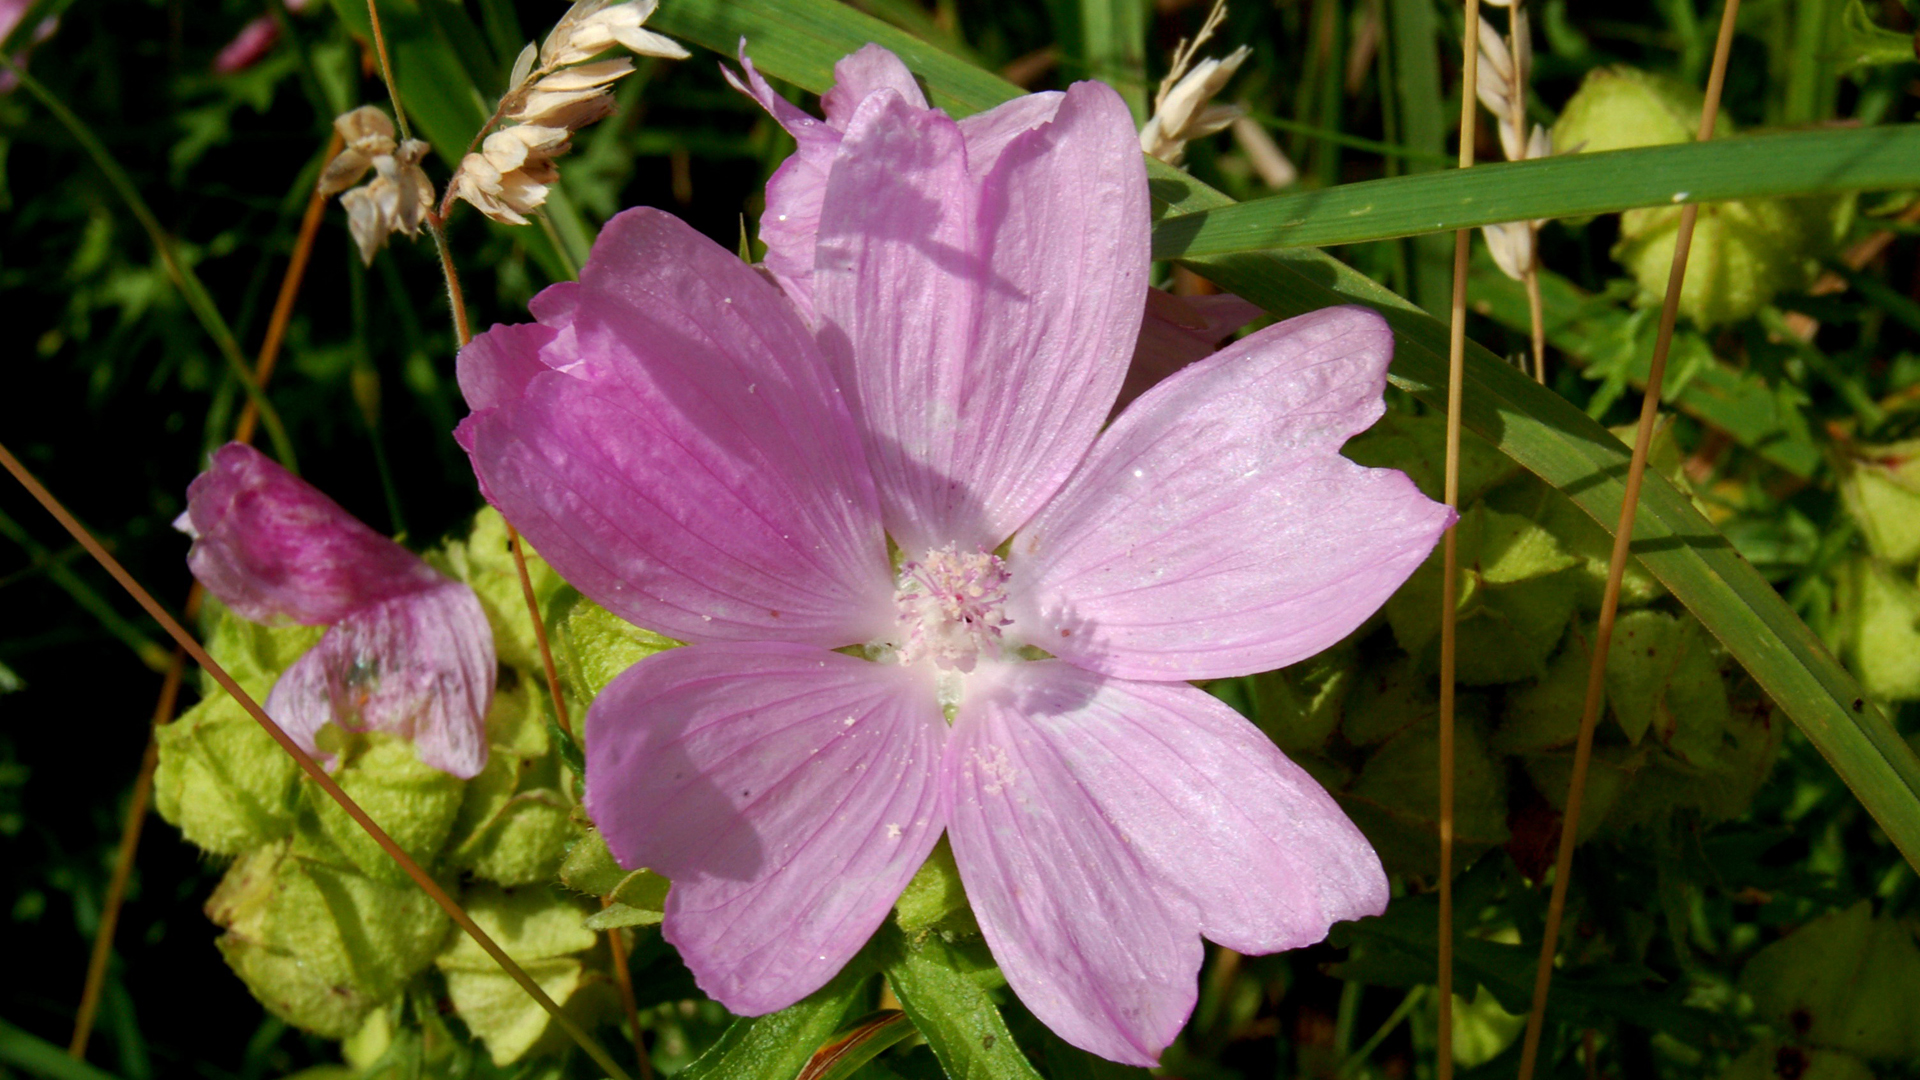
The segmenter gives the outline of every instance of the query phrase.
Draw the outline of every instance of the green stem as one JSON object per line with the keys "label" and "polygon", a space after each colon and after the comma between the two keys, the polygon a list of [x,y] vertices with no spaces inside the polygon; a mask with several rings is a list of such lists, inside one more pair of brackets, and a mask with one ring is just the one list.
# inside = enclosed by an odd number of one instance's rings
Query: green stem
{"label": "green stem", "polygon": [[1343,1080],[1356,1072],[1411,1013],[1425,994],[1427,987],[1417,986],[1407,992],[1402,1001],[1365,1043],[1343,1062],[1337,1074]]}
{"label": "green stem", "polygon": [[23,528],[4,513],[0,513],[0,534],[13,541],[25,551],[36,570],[43,572],[72,598],[77,605],[94,616],[108,632],[132,650],[145,665],[157,671],[164,671],[170,662],[170,653],[117,611],[95,590],[67,565],[65,559],[39,544]]}

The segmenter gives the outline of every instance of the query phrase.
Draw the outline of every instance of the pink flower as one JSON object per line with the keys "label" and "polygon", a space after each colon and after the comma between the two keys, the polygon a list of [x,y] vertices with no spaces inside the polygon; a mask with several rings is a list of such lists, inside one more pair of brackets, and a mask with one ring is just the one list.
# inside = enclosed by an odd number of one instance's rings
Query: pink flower
{"label": "pink flower", "polygon": [[227,45],[222,48],[213,61],[212,70],[218,74],[232,74],[250,67],[265,57],[279,41],[279,26],[271,16],[261,15],[248,22]]}
{"label": "pink flower", "polygon": [[1331,798],[1242,717],[1186,681],[1264,671],[1314,654],[1355,629],[1420,564],[1451,517],[1398,472],[1354,466],[1335,451],[1379,416],[1391,335],[1371,311],[1329,308],[1261,331],[1161,382],[1101,432],[1139,336],[1149,261],[1146,174],[1126,105],[1099,83],[1024,98],[959,122],[929,108],[899,60],[872,45],[840,62],[823,123],[761,95],[803,137],[771,185],[763,234],[778,289],[733,255],[662,212],[632,209],[606,225],[579,283],[552,287],[533,302],[534,324],[493,328],[460,354],[459,379],[473,413],[457,430],[487,495],[584,594],[635,623],[690,643],[640,662],[601,692],[587,718],[588,809],[619,859],[672,877],[664,927],[706,992],[741,1014],[778,1010],[822,986],[869,937],[945,830],[987,943],[1019,998],[1067,1041],[1124,1063],[1151,1064],[1192,1010],[1203,935],[1242,952],[1265,953],[1320,941],[1332,922],[1383,910],[1388,886],[1375,854]]}
{"label": "pink flower", "polygon": [[415,555],[358,521],[324,495],[245,444],[232,443],[213,453],[211,466],[188,487],[188,508],[174,524],[195,539],[187,560],[196,579],[237,614],[253,622],[330,626],[318,643],[278,677],[265,704],[268,714],[309,752],[318,753],[315,735],[329,722],[350,730],[379,730],[412,740],[422,761],[454,776],[469,778],[480,772],[489,754],[484,725],[495,685],[496,661],[491,630],[472,588],[444,576]]}

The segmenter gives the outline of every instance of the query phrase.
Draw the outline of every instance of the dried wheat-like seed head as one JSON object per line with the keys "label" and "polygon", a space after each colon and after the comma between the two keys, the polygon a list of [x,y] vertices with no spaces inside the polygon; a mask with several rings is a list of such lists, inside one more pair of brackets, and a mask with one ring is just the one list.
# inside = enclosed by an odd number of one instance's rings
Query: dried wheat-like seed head
{"label": "dried wheat-like seed head", "polygon": [[465,156],[451,181],[451,196],[466,201],[494,220],[512,224],[528,224],[527,216],[545,202],[549,188],[559,177],[553,158],[569,149],[569,133],[566,129],[533,125],[515,125],[488,135],[480,151]]}
{"label": "dried wheat-like seed head", "polygon": [[555,26],[540,50],[541,66],[551,69],[580,63],[618,44],[637,54],[684,60],[690,55],[682,46],[668,38],[644,29],[643,25],[658,7],[657,0],[635,0],[609,5],[608,0],[578,0]]}
{"label": "dried wheat-like seed head", "polygon": [[362,106],[335,118],[334,127],[343,140],[344,149],[324,167],[317,188],[322,195],[333,195],[355,184],[373,164],[374,157],[393,154],[396,146],[394,126],[385,113],[374,106]]}
{"label": "dried wheat-like seed head", "polygon": [[364,262],[368,263],[394,232],[403,232],[410,237],[416,237],[434,200],[434,187],[419,164],[431,147],[421,140],[406,140],[391,153],[373,156],[371,164],[376,176],[365,185],[345,192],[341,198],[342,206],[347,210],[350,230]]}
{"label": "dried wheat-like seed head", "polygon": [[[1526,8],[1510,0],[1498,4],[1508,8],[1510,34],[1504,36],[1483,16],[1478,25],[1477,97],[1495,119],[1503,154],[1510,162],[1543,158],[1554,153],[1548,129],[1536,124],[1528,131],[1525,124],[1526,99],[1531,77],[1531,33]],[[1536,229],[1543,222],[1514,222],[1482,227],[1490,252],[1501,270],[1515,280],[1523,279],[1536,263]]]}
{"label": "dried wheat-like seed head", "polygon": [[527,45],[516,61],[495,117],[509,125],[487,136],[477,152],[466,154],[449,183],[449,199],[462,199],[497,222],[527,225],[527,215],[542,205],[559,174],[553,159],[567,150],[571,133],[613,112],[612,84],[634,70],[629,57],[592,61],[595,56],[618,45],[640,55],[684,59],[690,54],[676,43],[642,27],[657,6],[657,0],[635,0],[611,5],[607,0],[579,0],[558,21],[541,46]]}
{"label": "dried wheat-like seed head", "polygon": [[1222,131],[1243,113],[1235,105],[1218,105],[1210,103],[1251,53],[1249,47],[1241,46],[1223,58],[1209,58],[1195,65],[1167,92],[1158,97],[1154,114],[1140,132],[1143,152],[1170,164],[1178,164],[1189,141]]}
{"label": "dried wheat-like seed head", "polygon": [[[433,204],[435,191],[420,164],[431,147],[425,142],[410,139],[396,144],[394,124],[381,109],[364,105],[339,116],[333,123],[345,146],[324,168],[316,187],[323,196],[341,193],[341,204],[347,212],[350,231],[364,261],[369,263],[395,231],[416,237]],[[351,188],[371,169],[375,177],[363,186]]]}
{"label": "dried wheat-like seed head", "polygon": [[1179,164],[1188,142],[1223,130],[1244,114],[1238,106],[1210,104],[1252,51],[1244,45],[1223,58],[1212,58],[1193,64],[1199,48],[1212,37],[1227,15],[1224,0],[1217,0],[1194,38],[1177,44],[1168,74],[1160,83],[1155,97],[1153,114],[1141,130],[1140,141],[1143,152],[1169,164]]}

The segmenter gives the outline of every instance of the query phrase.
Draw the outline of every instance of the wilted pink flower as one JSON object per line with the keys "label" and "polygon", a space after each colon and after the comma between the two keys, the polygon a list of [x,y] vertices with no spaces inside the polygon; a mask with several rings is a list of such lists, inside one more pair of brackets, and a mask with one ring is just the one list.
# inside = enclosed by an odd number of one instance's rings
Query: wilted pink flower
{"label": "wilted pink flower", "polygon": [[484,726],[495,684],[496,662],[491,630],[472,588],[443,576],[411,552],[359,522],[326,496],[243,443],[230,443],[213,454],[210,468],[188,487],[188,508],[174,524],[195,539],[187,560],[196,579],[237,614],[253,622],[330,626],[319,642],[278,677],[265,709],[302,747],[317,754],[316,735],[329,722],[348,730],[379,730],[410,739],[424,763],[466,779],[479,773],[489,755]]}
{"label": "wilted pink flower", "polygon": [[729,252],[655,210],[628,210],[604,228],[581,279],[535,298],[535,324],[493,328],[460,354],[459,381],[474,412],[457,431],[487,495],[583,593],[632,622],[691,643],[641,661],[602,691],[587,716],[588,809],[620,861],[671,877],[664,929],[709,995],[747,1015],[783,1008],[825,983],[871,935],[944,830],[991,952],[1026,1006],[1067,1041],[1116,1060],[1149,1065],[1190,1014],[1203,937],[1256,954],[1318,942],[1332,922],[1383,910],[1388,886],[1375,854],[1329,796],[1245,719],[1185,681],[1264,671],[1316,653],[1356,628],[1424,558],[1451,516],[1398,472],[1360,468],[1335,451],[1377,418],[1391,339],[1382,319],[1359,308],[1326,309],[1261,331],[1151,389],[1102,433],[1140,331],[1149,258],[1146,174],[1126,105],[1102,84],[1031,96],[959,122],[929,108],[901,62],[872,45],[840,62],[824,124],[785,108],[781,121],[807,134],[770,191],[763,239],[784,294]]}

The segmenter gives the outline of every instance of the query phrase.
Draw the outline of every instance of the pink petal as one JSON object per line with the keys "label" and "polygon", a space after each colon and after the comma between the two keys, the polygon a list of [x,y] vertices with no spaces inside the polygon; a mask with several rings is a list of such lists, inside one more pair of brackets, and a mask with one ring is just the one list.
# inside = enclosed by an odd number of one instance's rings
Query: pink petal
{"label": "pink petal", "polygon": [[1006,681],[1032,738],[1043,741],[1165,887],[1185,893],[1199,910],[1198,932],[1241,953],[1264,954],[1320,942],[1333,922],[1380,914],[1388,900],[1388,883],[1377,855],[1329,794],[1246,719],[1212,696],[1189,685],[1107,679],[1061,661],[1016,664]]}
{"label": "pink petal", "polygon": [[809,322],[813,318],[812,277],[817,230],[830,167],[844,131],[861,101],[872,94],[886,89],[924,110],[926,101],[912,75],[893,53],[873,43],[841,59],[835,66],[835,82],[821,99],[826,120],[818,120],[776,93],[747,58],[744,38],[738,52],[745,79],[723,68],[723,74],[732,86],[756,100],[796,141],[796,149],[767,182],[765,208],[759,224],[759,239],[768,247],[764,264]]}
{"label": "pink petal", "polygon": [[1052,121],[1011,138],[986,176],[971,175],[963,134],[954,122],[884,91],[867,97],[850,123],[828,181],[813,275],[820,342],[867,440],[888,530],[904,550],[917,552],[944,543],[994,548],[1047,500],[1090,445],[1118,389],[1138,331],[1148,258],[1147,191],[1138,145],[1123,101],[1107,86],[1082,82],[1066,92]]}
{"label": "pink petal", "polygon": [[833,647],[871,639],[892,624],[892,589],[873,489],[850,419],[809,335],[778,291],[734,256],[668,215],[642,208],[621,214],[603,229],[579,286],[536,301],[534,310],[552,336],[519,327],[499,327],[476,339],[460,356],[460,382],[475,410],[457,432],[487,496],[565,578],[597,602],[632,622],[685,641],[786,639]]}
{"label": "pink petal", "polygon": [[1145,315],[1129,369],[1115,406],[1122,409],[1141,394],[1184,366],[1213,354],[1226,336],[1263,314],[1260,307],[1231,294],[1177,296],[1155,288],[1148,289]]}
{"label": "pink petal", "polygon": [[1040,663],[1016,663],[974,675],[949,740],[942,768],[943,799],[952,847],[971,905],[994,957],[1023,1004],[1063,1040],[1127,1065],[1151,1066],[1181,1029],[1193,1007],[1202,952],[1195,904],[1183,891],[1163,886],[1135,839],[1117,826],[1083,784],[1052,730],[1029,714],[1053,706],[1050,700],[1030,701],[1035,677],[1013,669],[1039,669]]}
{"label": "pink petal", "polygon": [[809,322],[813,315],[811,280],[820,207],[826,186],[827,174],[841,138],[841,130],[808,114],[779,95],[763,78],[746,55],[743,40],[739,57],[745,79],[722,67],[729,83],[758,102],[796,141],[796,149],[766,183],[765,207],[759,222],[759,239],[768,247],[763,264]]}
{"label": "pink petal", "polygon": [[1283,666],[1330,647],[1369,617],[1424,559],[1454,515],[1424,497],[1400,471],[1362,468],[1335,454],[1344,440],[1377,420],[1392,338],[1383,320],[1366,309],[1347,307],[1312,312],[1266,329],[1180,372],[1140,398],[1111,426],[1061,493],[1015,538],[1010,557],[1009,634],[1088,669],[1129,679],[1178,680],[1234,676]]}
{"label": "pink petal", "polygon": [[200,583],[243,618],[262,623],[289,621],[311,625],[332,624],[363,607],[439,585],[447,580],[414,554],[358,521],[332,500],[249,446],[232,442],[213,453],[209,466],[188,488],[188,509],[175,524],[195,538],[187,562]]}
{"label": "pink petal", "polygon": [[970,172],[977,178],[984,178],[998,162],[1001,155],[1014,138],[1030,130],[1053,121],[1066,94],[1056,91],[1045,91],[1014,98],[992,109],[962,118],[958,122],[966,147]]}
{"label": "pink petal", "polygon": [[317,755],[316,734],[329,722],[354,731],[383,731],[412,741],[422,762],[465,780],[480,773],[489,755],[484,723],[495,686],[496,658],[491,630],[473,589],[462,583],[443,580],[439,586],[362,608],[338,622],[276,681],[266,703],[267,712],[304,748]]}
{"label": "pink petal", "polygon": [[828,124],[836,130],[844,132],[861,103],[870,95],[889,89],[911,106],[926,110],[927,102],[919,86],[905,65],[895,54],[875,43],[870,43],[837,61],[834,70],[835,82],[822,96],[821,103]]}
{"label": "pink petal", "polygon": [[774,644],[696,645],[659,653],[621,674],[594,702],[587,720],[587,809],[622,865],[655,869],[672,879],[663,928],[705,991],[737,1014],[756,1015],[786,1007],[826,983],[876,930],[943,830],[934,775],[947,731],[933,690],[906,666],[881,665],[805,646]]}

